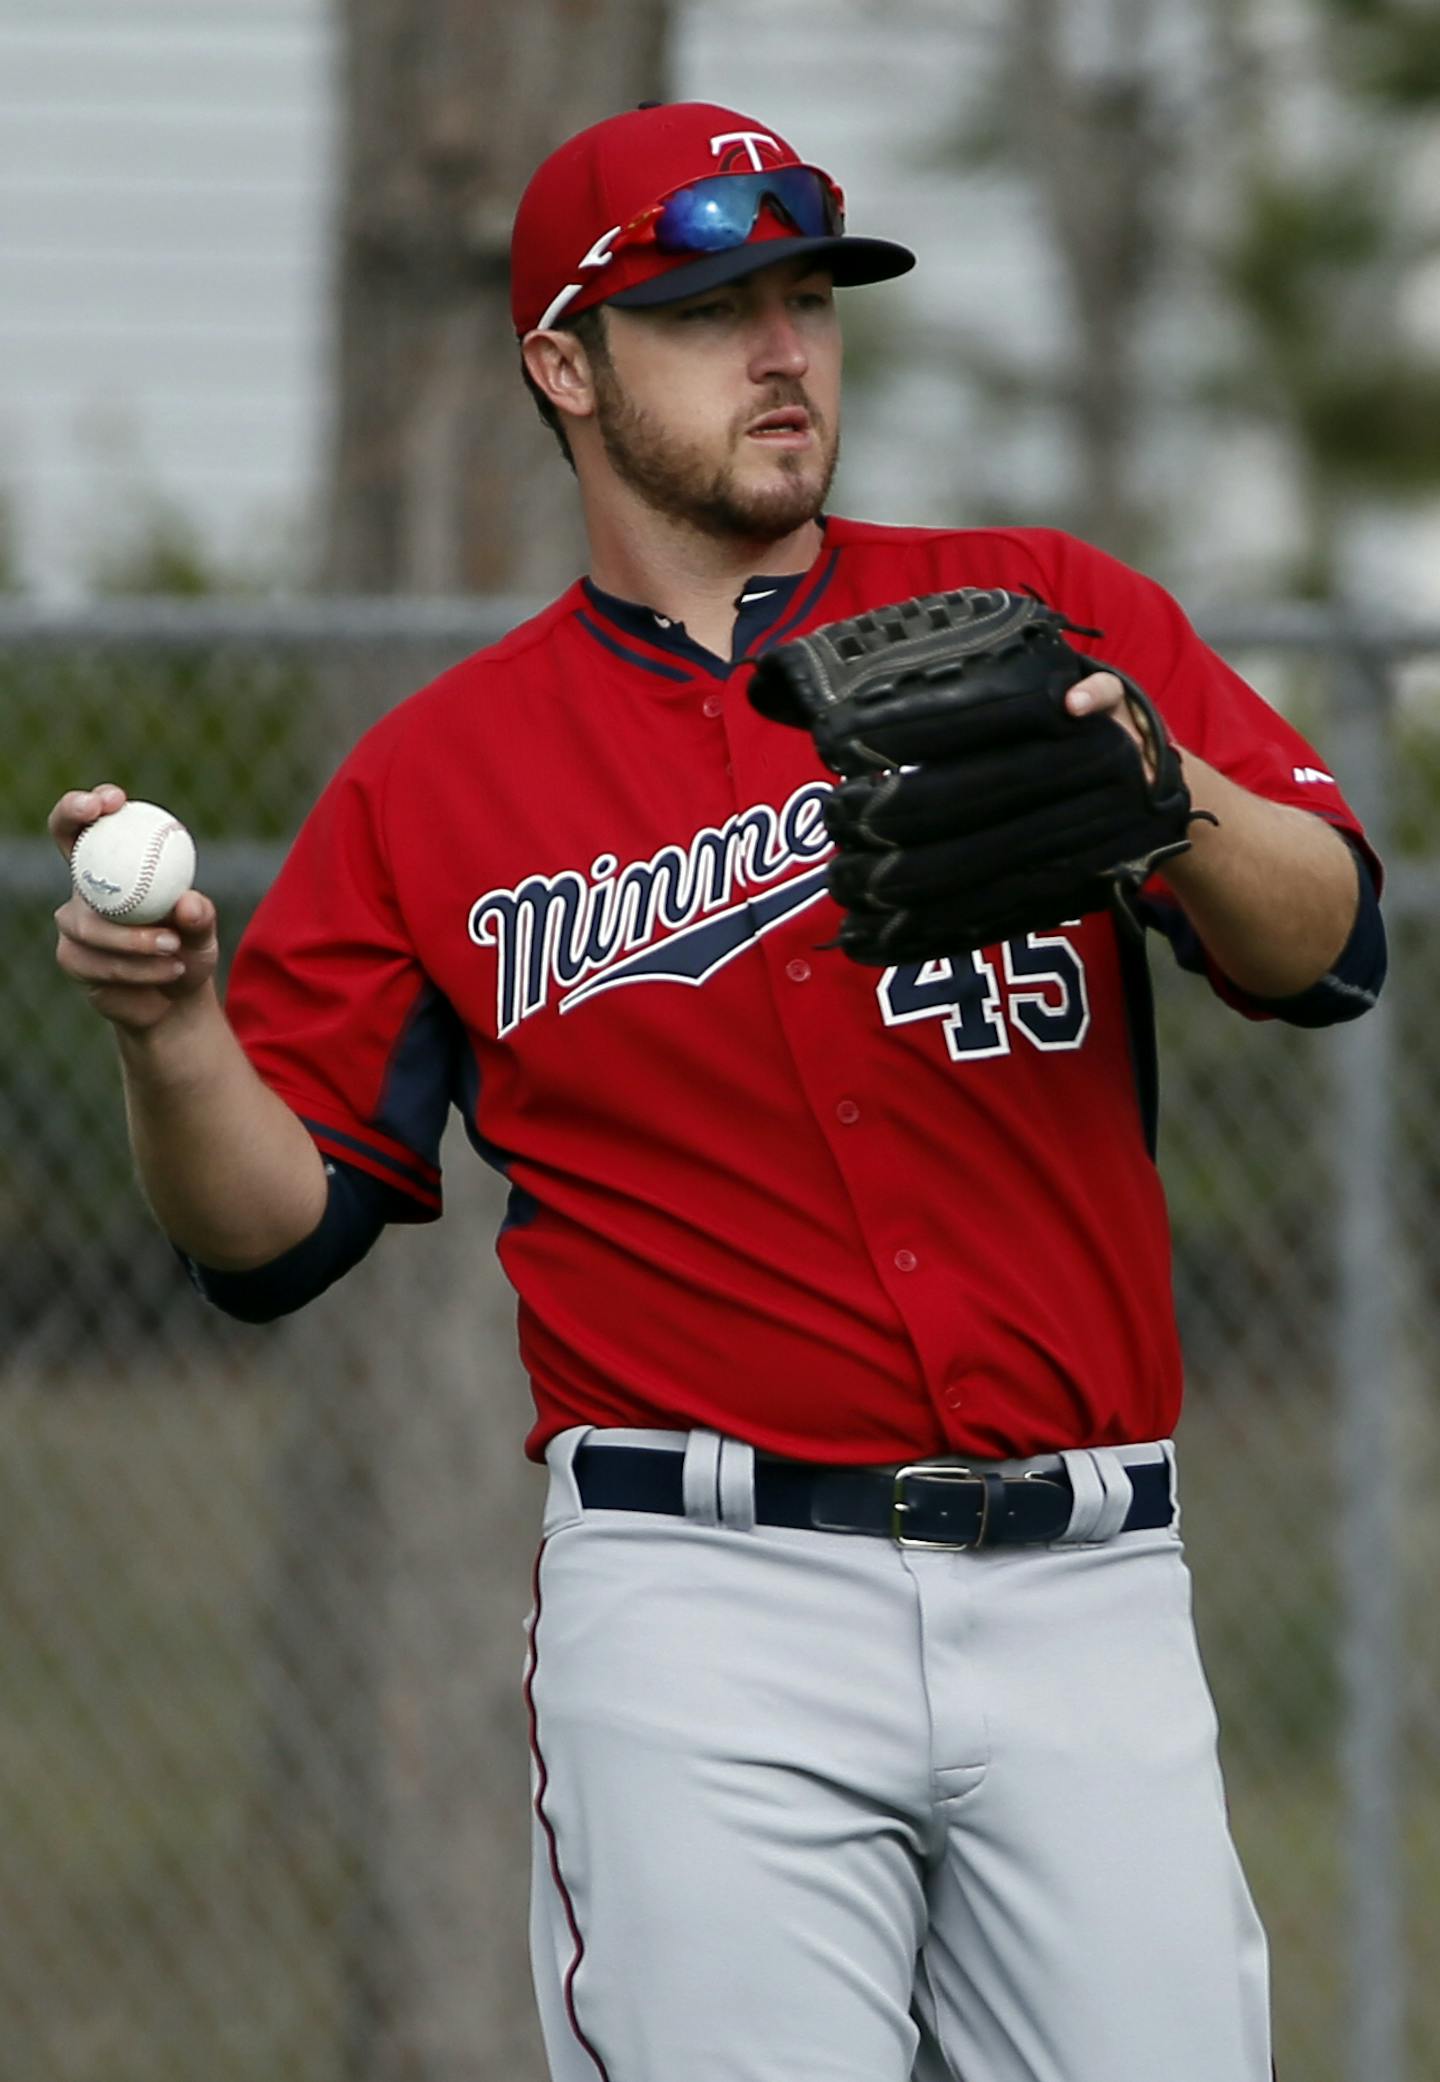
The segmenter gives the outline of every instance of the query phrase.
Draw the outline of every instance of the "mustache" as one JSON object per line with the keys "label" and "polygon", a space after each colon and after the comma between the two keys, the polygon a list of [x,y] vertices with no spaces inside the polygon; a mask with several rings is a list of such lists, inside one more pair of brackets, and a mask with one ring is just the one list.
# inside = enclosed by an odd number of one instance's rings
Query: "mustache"
{"label": "mustache", "polygon": [[736,428],[741,432],[756,419],[770,412],[789,407],[797,407],[804,410],[817,430],[824,427],[824,418],[813,402],[800,379],[776,378],[762,396],[737,417]]}

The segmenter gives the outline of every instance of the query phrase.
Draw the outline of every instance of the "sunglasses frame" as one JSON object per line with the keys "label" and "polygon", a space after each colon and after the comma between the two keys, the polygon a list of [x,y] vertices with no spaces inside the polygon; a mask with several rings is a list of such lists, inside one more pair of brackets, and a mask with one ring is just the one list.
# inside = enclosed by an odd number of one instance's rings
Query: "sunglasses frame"
{"label": "sunglasses frame", "polygon": [[[703,176],[676,187],[629,221],[612,241],[610,251],[653,244],[662,252],[700,255],[735,250],[747,243],[767,200],[804,236],[842,236],[844,232],[844,192],[822,169],[804,164],[765,170]],[[755,200],[748,227],[740,235],[722,245],[669,244],[661,237],[664,216],[677,199],[711,189],[733,193],[740,187]],[[821,232],[805,233],[774,186],[777,180],[797,173],[812,176],[824,208],[825,224]]]}
{"label": "sunglasses frame", "polygon": [[[626,223],[603,235],[578,264],[576,272],[605,266],[619,251],[639,246],[657,246],[660,251],[697,256],[737,250],[747,244],[767,195],[802,237],[842,238],[844,234],[844,194],[838,184],[818,166],[799,164],[760,171],[704,175],[677,186]],[[755,211],[745,234],[722,246],[662,246],[656,234],[665,211],[677,198],[717,182],[744,182],[755,197]],[[820,234],[806,234],[782,199],[774,195],[775,179],[802,173],[814,178],[827,226]],[[582,278],[565,285],[545,309],[532,330],[550,329],[586,286]]]}

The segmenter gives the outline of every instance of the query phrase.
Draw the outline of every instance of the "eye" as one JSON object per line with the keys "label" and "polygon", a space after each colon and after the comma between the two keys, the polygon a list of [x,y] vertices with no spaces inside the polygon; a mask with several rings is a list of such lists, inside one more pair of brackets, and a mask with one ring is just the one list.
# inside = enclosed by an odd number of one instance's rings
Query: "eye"
{"label": "eye", "polygon": [[719,318],[728,315],[734,308],[732,299],[718,298],[703,303],[686,307],[678,314],[681,322]]}

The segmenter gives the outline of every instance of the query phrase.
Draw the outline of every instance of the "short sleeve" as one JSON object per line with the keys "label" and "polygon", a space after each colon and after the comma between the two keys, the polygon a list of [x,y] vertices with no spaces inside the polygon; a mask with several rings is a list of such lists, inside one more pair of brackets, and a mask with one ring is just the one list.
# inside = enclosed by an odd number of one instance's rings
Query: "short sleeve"
{"label": "short sleeve", "polygon": [[[1068,535],[1037,531],[1045,573],[1039,589],[1087,629],[1079,645],[1134,678],[1156,702],[1174,739],[1255,795],[1316,814],[1336,828],[1354,848],[1374,896],[1383,886],[1383,867],[1325,758],[1197,634],[1181,607],[1163,587],[1110,556]],[[1203,973],[1218,996],[1250,1017],[1274,1017],[1275,1007],[1249,997],[1218,969],[1193,932],[1162,875],[1147,882],[1139,905],[1140,917],[1166,935],[1182,965]]]}
{"label": "short sleeve", "polygon": [[1049,535],[1059,586],[1058,604],[1095,634],[1080,638],[1080,646],[1132,676],[1156,702],[1175,740],[1257,796],[1315,813],[1352,838],[1380,889],[1384,872],[1334,773],[1320,753],[1198,635],[1178,602],[1161,585],[1073,536]]}
{"label": "short sleeve", "polygon": [[410,1220],[432,1219],[441,1212],[440,1141],[462,1058],[463,1037],[457,1017],[418,961],[397,902],[383,837],[384,747],[365,739],[337,774],[314,808],[237,948],[227,994],[227,1012],[243,1047],[262,1079],[296,1112],[323,1151],[399,1189]]}

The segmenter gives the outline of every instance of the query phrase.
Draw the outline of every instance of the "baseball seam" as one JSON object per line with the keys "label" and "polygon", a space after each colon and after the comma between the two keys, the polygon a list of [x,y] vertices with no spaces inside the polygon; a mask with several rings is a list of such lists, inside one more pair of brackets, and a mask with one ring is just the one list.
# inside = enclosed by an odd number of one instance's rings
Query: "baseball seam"
{"label": "baseball seam", "polygon": [[[113,918],[122,918],[139,905],[149,893],[166,843],[170,837],[182,829],[179,819],[172,819],[153,832],[144,854],[135,886],[124,903],[110,910],[107,915]],[[92,831],[99,828],[98,823],[89,827]]]}

